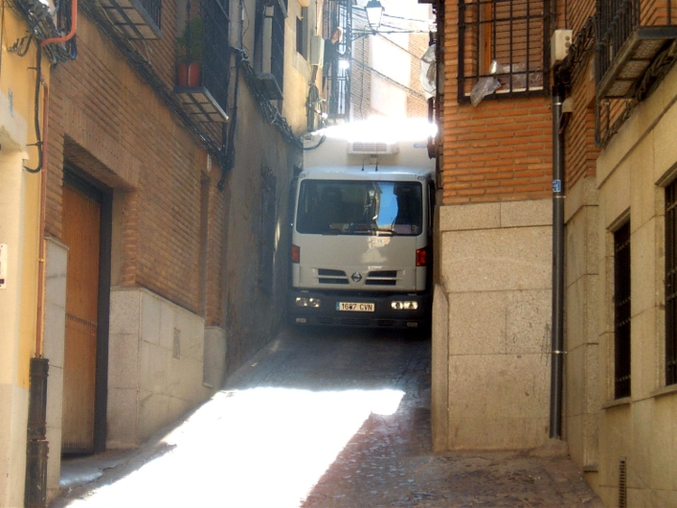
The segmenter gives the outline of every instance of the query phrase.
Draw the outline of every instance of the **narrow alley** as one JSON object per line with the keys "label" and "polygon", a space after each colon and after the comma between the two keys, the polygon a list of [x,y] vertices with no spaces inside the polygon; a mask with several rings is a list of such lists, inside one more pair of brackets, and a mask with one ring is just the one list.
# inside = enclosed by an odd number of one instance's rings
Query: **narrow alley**
{"label": "narrow alley", "polygon": [[551,445],[531,453],[501,452],[476,452],[433,454],[430,450],[430,339],[394,331],[304,330],[284,333],[232,375],[224,389],[178,424],[157,434],[138,451],[106,453],[102,456],[64,461],[62,475],[63,496],[54,501],[50,507],[161,507],[180,506],[203,507],[439,507],[462,506],[601,506],[562,447]]}

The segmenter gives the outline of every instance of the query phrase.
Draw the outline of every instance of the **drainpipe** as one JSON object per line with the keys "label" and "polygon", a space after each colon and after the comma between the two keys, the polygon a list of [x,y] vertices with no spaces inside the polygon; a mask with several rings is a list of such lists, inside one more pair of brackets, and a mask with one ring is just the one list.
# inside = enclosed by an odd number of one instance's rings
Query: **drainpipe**
{"label": "drainpipe", "polygon": [[[36,134],[38,138],[39,163],[36,169],[24,168],[30,173],[41,173],[40,191],[39,252],[37,310],[35,355],[30,361],[29,398],[26,451],[26,467],[24,497],[24,507],[29,508],[44,508],[47,503],[47,467],[49,444],[46,438],[46,415],[49,360],[43,357],[44,347],[44,288],[45,266],[45,239],[47,172],[46,156],[48,131],[49,101],[49,88],[41,73],[42,49],[49,44],[66,42],[75,35],[77,19],[77,0],[71,0],[71,30],[66,36],[44,40],[37,49],[35,106],[36,118]],[[40,87],[44,88],[43,105],[43,134],[40,140],[39,127],[37,119]]]}
{"label": "drainpipe", "polygon": [[[37,114],[40,87],[44,88],[43,105],[43,134],[38,143],[40,152],[39,163],[36,169],[24,168],[31,173],[40,172],[41,184],[40,199],[39,241],[37,303],[35,356],[30,361],[29,397],[27,437],[25,487],[24,496],[24,506],[28,508],[41,508],[46,506],[47,482],[47,462],[49,447],[46,437],[46,420],[47,382],[49,367],[49,360],[43,357],[44,347],[44,305],[45,249],[45,226],[47,175],[46,156],[49,104],[49,88],[40,71],[42,54],[40,47],[37,54],[36,110]],[[36,119],[36,133],[38,128]]]}
{"label": "drainpipe", "polygon": [[564,135],[562,109],[564,97],[563,88],[558,84],[557,73],[555,73],[555,83],[552,94],[553,132],[553,258],[552,291],[552,324],[551,347],[551,386],[550,409],[550,438],[562,439],[563,376],[563,361],[564,353],[563,349],[564,321],[564,246],[565,242],[564,225]]}

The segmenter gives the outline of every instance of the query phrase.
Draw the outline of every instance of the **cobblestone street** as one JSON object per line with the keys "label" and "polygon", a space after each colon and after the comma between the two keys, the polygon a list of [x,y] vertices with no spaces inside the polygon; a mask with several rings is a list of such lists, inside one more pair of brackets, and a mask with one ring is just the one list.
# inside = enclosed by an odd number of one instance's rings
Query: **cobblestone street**
{"label": "cobblestone street", "polygon": [[313,331],[284,333],[230,378],[225,389],[178,426],[133,453],[107,455],[108,463],[102,466],[103,457],[65,461],[61,484],[66,488],[69,471],[100,468],[93,481],[68,484],[68,492],[50,506],[129,506],[330,507],[581,506],[601,506],[559,442],[550,443],[542,449],[529,452],[464,452],[444,454],[431,454],[429,392],[430,340],[394,332]]}

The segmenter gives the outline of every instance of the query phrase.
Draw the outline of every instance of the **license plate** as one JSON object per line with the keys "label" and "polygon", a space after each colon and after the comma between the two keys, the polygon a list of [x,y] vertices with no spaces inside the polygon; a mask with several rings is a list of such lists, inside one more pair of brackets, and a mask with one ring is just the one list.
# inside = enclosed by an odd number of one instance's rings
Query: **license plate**
{"label": "license plate", "polygon": [[375,312],[375,307],[374,303],[345,302],[337,302],[336,307],[338,311],[344,311],[367,312]]}

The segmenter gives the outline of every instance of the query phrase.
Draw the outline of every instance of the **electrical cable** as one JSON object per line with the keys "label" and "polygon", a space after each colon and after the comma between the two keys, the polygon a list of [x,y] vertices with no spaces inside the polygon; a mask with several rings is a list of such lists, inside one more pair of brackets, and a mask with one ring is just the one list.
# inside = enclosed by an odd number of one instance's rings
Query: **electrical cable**
{"label": "electrical cable", "polygon": [[[70,31],[70,19],[67,8],[58,8],[56,24],[48,7],[39,0],[13,0],[12,6],[16,12],[24,18],[28,26],[28,31],[33,38],[40,42],[51,39],[63,37],[63,31]],[[74,38],[64,44],[51,44],[45,47],[45,52],[52,65],[72,60],[77,54]],[[18,42],[12,48],[18,47],[24,43]]]}
{"label": "electrical cable", "polygon": [[320,138],[317,144],[313,146],[307,147],[303,146],[305,147],[301,148],[305,151],[310,151],[314,150],[318,148],[326,141],[327,137],[327,136],[323,134]]}
{"label": "electrical cable", "polygon": [[28,145],[37,147],[38,153],[38,163],[35,169],[24,166],[24,168],[28,173],[35,174],[41,172],[43,165],[43,154],[42,147],[43,143],[41,136],[39,117],[40,84],[41,76],[42,46],[37,45],[36,54],[36,79],[34,99],[34,124],[36,139],[37,139],[36,143]]}
{"label": "electrical cable", "polygon": [[359,66],[381,77],[387,81],[407,91],[413,96],[417,98],[425,99],[423,94],[397,81],[381,72],[370,66],[362,62],[355,60],[354,62]]}
{"label": "electrical cable", "polygon": [[15,54],[20,57],[24,57],[27,53],[34,38],[33,34],[25,36],[18,40],[11,46],[7,48],[8,52]]}
{"label": "electrical cable", "polygon": [[234,140],[237,121],[240,67],[242,60],[241,55],[245,51],[241,50],[236,57],[235,79],[233,103],[231,110],[231,115],[225,145],[225,153],[222,165],[222,173],[217,185],[217,190],[224,191],[226,175],[234,166],[235,160],[235,145]]}
{"label": "electrical cable", "polygon": [[[392,45],[411,56],[415,57],[420,59],[423,55],[413,53],[413,52],[409,51],[409,49],[402,46],[398,44],[390,38],[383,36],[382,33],[377,32],[376,36],[379,36],[388,42]],[[430,32],[425,32],[428,33]]]}

